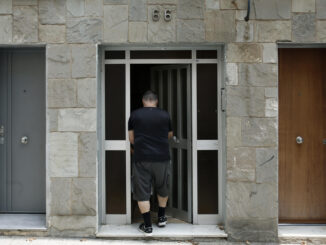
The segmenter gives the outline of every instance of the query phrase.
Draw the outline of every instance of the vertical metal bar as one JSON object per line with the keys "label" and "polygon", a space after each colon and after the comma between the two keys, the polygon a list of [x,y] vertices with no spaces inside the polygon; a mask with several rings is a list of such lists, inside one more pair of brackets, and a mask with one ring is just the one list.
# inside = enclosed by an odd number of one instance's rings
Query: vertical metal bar
{"label": "vertical metal bar", "polygon": [[187,185],[188,197],[188,222],[191,222],[192,218],[192,168],[193,164],[192,163],[192,141],[191,143],[192,137],[191,138],[192,132],[191,133],[192,126],[192,120],[191,107],[192,109],[191,100],[192,102],[191,95],[192,97],[191,90],[191,74],[190,65],[187,65],[187,78],[186,80],[187,84],[186,89],[187,87],[187,94],[186,92],[187,98],[187,158],[188,156],[187,163],[187,171],[188,181]]}
{"label": "vertical metal bar", "polygon": [[[177,96],[176,101],[177,99],[177,120],[178,134],[177,138],[179,139],[179,142],[181,142],[182,118],[182,110],[181,103],[182,105],[181,96],[181,72],[180,68],[176,68],[177,74],[177,81],[173,81],[177,83],[177,90],[176,92]],[[181,143],[177,143],[178,161],[178,208],[180,212],[182,209],[182,200],[183,196],[182,189],[182,170],[183,172],[182,165],[182,150]]]}
{"label": "vertical metal bar", "polygon": [[163,71],[159,72],[162,74],[159,76],[158,85],[158,91],[155,91],[158,93],[159,99],[159,107],[163,109],[163,102],[164,104],[163,99]]}
{"label": "vertical metal bar", "polygon": [[[171,70],[168,70],[168,74],[167,81],[166,81],[168,84],[168,112],[171,118],[172,114],[172,85],[171,78],[172,74]],[[171,164],[172,162],[171,169],[171,175],[169,179],[170,183],[170,189],[169,206],[172,207],[173,207],[173,163],[173,159],[171,159]],[[172,154],[173,153],[172,149],[170,149],[170,153],[171,157],[173,157]],[[173,118],[172,120],[174,120]]]}
{"label": "vertical metal bar", "polygon": [[197,92],[196,94],[197,88],[197,74],[196,57],[196,53],[195,49],[192,49],[192,142],[193,152],[192,156],[193,166],[193,224],[198,224],[198,188],[197,184],[198,180],[197,171]]}
{"label": "vertical metal bar", "polygon": [[105,75],[106,77],[105,70],[105,49],[103,49],[102,52],[102,61],[101,68],[102,66],[101,77],[101,128],[102,126],[101,135],[101,145],[102,165],[102,170],[101,174],[102,180],[102,216],[101,218],[102,224],[106,224],[106,173],[106,167],[105,146],[105,136],[106,134],[105,119]]}
{"label": "vertical metal bar", "polygon": [[125,110],[126,120],[125,124],[126,134],[126,202],[127,202],[126,206],[127,210],[126,215],[126,220],[127,224],[131,224],[131,187],[130,189],[131,181],[131,170],[130,147],[130,143],[128,135],[128,120],[130,116],[130,50],[126,50],[126,68],[125,70],[126,74],[125,78],[126,96],[125,100],[126,106]]}
{"label": "vertical metal bar", "polygon": [[12,177],[11,179],[12,173],[12,122],[12,69],[13,55],[13,51],[8,51],[8,63],[7,61],[8,67],[8,76],[7,74],[8,82],[8,93],[7,91],[8,97],[8,107],[7,116],[8,128],[7,126],[8,132],[8,139],[7,143],[8,141],[7,147],[8,145],[7,152],[8,156],[7,173],[8,188],[7,189],[7,211],[12,211]]}

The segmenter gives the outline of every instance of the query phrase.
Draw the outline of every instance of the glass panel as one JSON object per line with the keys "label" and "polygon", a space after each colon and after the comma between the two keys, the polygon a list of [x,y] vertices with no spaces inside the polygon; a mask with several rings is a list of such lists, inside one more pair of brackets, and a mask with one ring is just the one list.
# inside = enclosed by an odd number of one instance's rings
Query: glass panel
{"label": "glass panel", "polygon": [[158,50],[154,50],[150,51],[146,50],[141,50],[137,51],[131,51],[130,54],[131,59],[190,59],[191,57],[191,51],[189,50],[166,50],[162,51]]}
{"label": "glass panel", "polygon": [[126,155],[125,151],[106,151],[106,214],[126,214]]}
{"label": "glass panel", "polygon": [[198,151],[198,214],[217,214],[218,212],[218,151]]}
{"label": "glass panel", "polygon": [[173,201],[172,205],[174,208],[178,208],[178,151],[177,149],[173,149],[173,156],[172,169],[173,173],[172,174],[173,178],[172,185],[172,193]]}
{"label": "glass panel", "polygon": [[105,51],[105,59],[125,59],[125,51]]}
{"label": "glass panel", "polygon": [[197,130],[198,138],[199,140],[206,139],[218,139],[218,134],[217,127],[218,129],[217,120],[217,64],[198,64],[197,67]]}
{"label": "glass panel", "polygon": [[105,118],[106,136],[106,140],[125,140],[125,64],[111,64],[109,65],[105,65]]}
{"label": "glass panel", "polygon": [[162,86],[163,84],[162,89],[163,87],[162,95],[163,93],[163,99],[162,97],[163,103],[162,108],[167,111],[168,109],[168,71],[166,70],[164,71],[163,72],[163,79],[162,84],[163,82]]}
{"label": "glass panel", "polygon": [[178,137],[178,126],[177,128],[178,122],[178,109],[177,111],[178,106],[177,95],[178,95],[177,86],[177,70],[172,70],[171,78],[172,86],[172,118],[173,134]]}
{"label": "glass panel", "polygon": [[217,50],[197,50],[196,53],[196,58],[199,59],[217,59]]}
{"label": "glass panel", "polygon": [[188,163],[187,154],[187,150],[182,150],[182,208],[183,210],[188,211],[188,173]]}
{"label": "glass panel", "polygon": [[182,125],[182,137],[183,139],[187,139],[187,100],[187,69],[181,69],[180,72],[181,72],[180,77],[181,75],[181,93],[182,99],[181,103]]}

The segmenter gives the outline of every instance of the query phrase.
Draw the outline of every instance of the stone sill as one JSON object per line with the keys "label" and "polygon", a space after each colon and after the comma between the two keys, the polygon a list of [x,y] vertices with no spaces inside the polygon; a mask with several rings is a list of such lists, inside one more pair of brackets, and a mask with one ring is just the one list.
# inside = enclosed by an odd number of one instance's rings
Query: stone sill
{"label": "stone sill", "polygon": [[[216,225],[203,225],[181,224],[175,224],[171,223],[173,224],[169,224],[164,228],[159,228],[153,223],[153,234],[149,238],[160,239],[169,239],[173,240],[180,239],[213,238],[227,238],[227,234]],[[139,224],[132,224],[130,225],[103,225],[99,227],[99,232],[95,235],[99,238],[112,238],[137,239],[147,237],[137,229]]]}
{"label": "stone sill", "polygon": [[0,231],[47,231],[45,219],[45,214],[0,214]]}
{"label": "stone sill", "polygon": [[281,239],[296,239],[321,238],[325,238],[326,240],[326,225],[279,225],[278,232],[280,240]]}

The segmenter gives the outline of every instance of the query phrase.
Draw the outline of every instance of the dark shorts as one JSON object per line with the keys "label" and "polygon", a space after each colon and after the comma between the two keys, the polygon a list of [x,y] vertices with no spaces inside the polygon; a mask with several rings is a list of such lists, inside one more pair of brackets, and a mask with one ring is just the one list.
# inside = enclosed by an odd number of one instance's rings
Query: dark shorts
{"label": "dark shorts", "polygon": [[167,197],[169,194],[169,181],[170,177],[171,167],[170,161],[166,161],[162,162],[132,162],[132,169],[133,171],[132,176],[133,194],[133,198],[138,201],[149,201],[151,193],[152,185],[153,184],[156,191],[159,196],[163,197]]}

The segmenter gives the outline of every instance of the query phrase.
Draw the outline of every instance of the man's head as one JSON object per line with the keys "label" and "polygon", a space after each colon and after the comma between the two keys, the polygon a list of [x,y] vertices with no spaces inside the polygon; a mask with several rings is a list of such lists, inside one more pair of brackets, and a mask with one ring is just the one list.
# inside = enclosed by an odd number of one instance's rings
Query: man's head
{"label": "man's head", "polygon": [[150,90],[146,91],[143,95],[142,100],[144,107],[156,107],[158,103],[158,97],[156,93]]}

